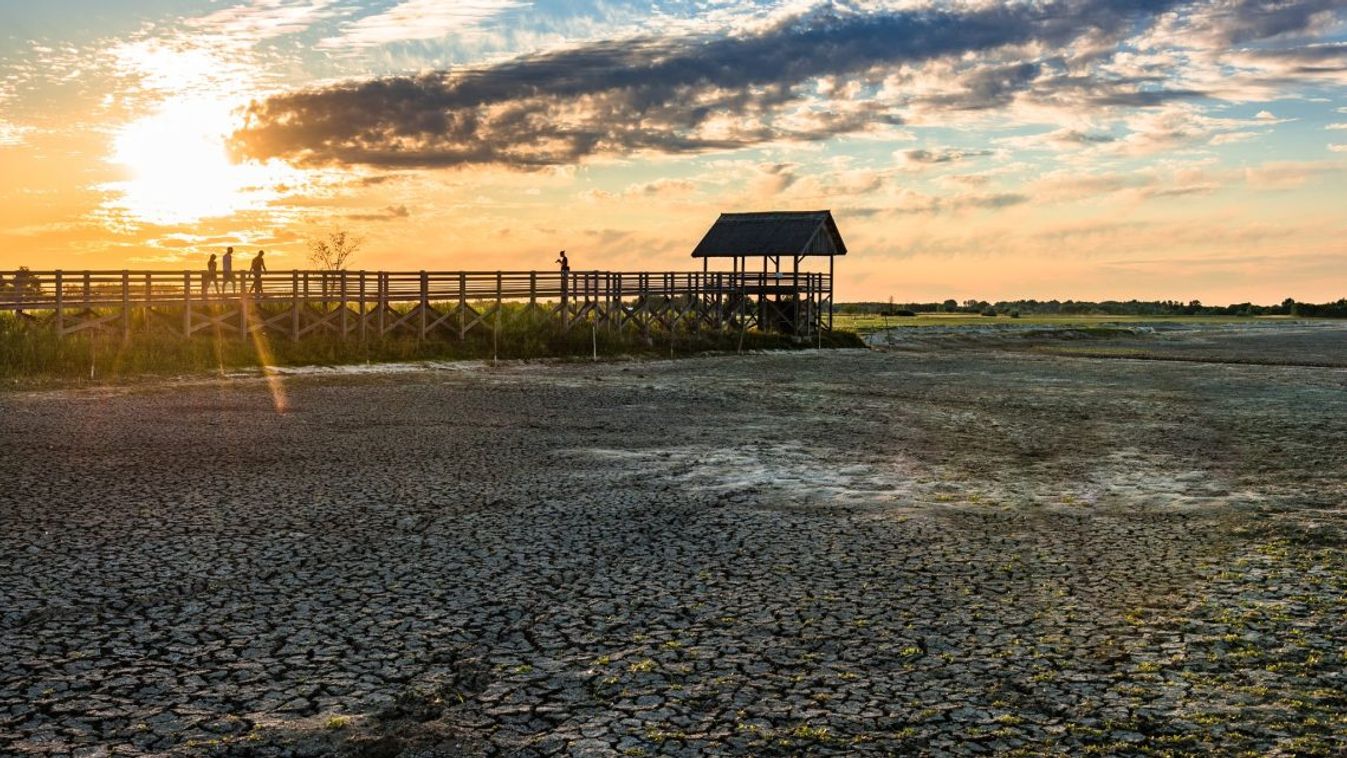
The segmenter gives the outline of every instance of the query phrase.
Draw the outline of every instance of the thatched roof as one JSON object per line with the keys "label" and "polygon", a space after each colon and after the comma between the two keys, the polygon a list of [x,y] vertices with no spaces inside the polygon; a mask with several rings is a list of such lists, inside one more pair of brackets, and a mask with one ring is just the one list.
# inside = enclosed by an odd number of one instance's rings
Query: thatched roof
{"label": "thatched roof", "polygon": [[776,256],[821,256],[846,255],[846,248],[830,212],[824,211],[795,212],[723,213],[708,231],[692,254],[694,258]]}

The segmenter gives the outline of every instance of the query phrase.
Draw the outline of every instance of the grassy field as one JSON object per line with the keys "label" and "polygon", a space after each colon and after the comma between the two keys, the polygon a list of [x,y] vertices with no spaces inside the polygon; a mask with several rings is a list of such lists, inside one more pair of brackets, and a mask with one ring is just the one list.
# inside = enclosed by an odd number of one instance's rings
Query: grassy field
{"label": "grassy field", "polygon": [[[118,381],[142,376],[215,373],[268,366],[329,365],[434,360],[581,358],[631,356],[668,357],[715,351],[786,349],[816,346],[782,335],[756,332],[740,333],[688,332],[653,329],[647,337],[631,327],[620,332],[581,324],[564,333],[553,320],[511,312],[495,339],[490,330],[475,329],[463,340],[436,334],[421,340],[407,334],[362,340],[317,334],[295,341],[276,335],[260,335],[246,341],[234,335],[202,331],[188,340],[167,328],[135,326],[129,339],[118,330],[84,332],[59,339],[50,328],[26,323],[8,314],[0,314],[0,386],[19,387]],[[856,347],[862,345],[853,333],[824,336],[824,347]]]}
{"label": "grassy field", "polygon": [[992,317],[966,313],[924,313],[908,317],[885,317],[875,314],[836,314],[834,323],[835,329],[854,332],[863,335],[889,328],[903,327],[958,326],[973,325],[984,326],[1003,325],[1071,327],[1089,327],[1110,324],[1141,324],[1174,323],[1182,324],[1247,323],[1254,321],[1291,321],[1293,317],[1180,316],[1136,316],[1034,314],[1014,318],[1004,315]]}

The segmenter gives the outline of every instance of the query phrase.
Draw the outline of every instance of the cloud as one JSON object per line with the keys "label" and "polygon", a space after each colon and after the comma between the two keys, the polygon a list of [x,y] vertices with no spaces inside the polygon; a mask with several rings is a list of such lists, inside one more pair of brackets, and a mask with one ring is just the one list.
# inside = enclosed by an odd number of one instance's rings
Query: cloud
{"label": "cloud", "polygon": [[[1313,179],[1324,176],[1340,174],[1347,170],[1347,166],[1340,162],[1298,161],[1280,161],[1267,163],[1245,169],[1243,175],[1248,186],[1258,189],[1280,190],[1298,187]],[[1331,144],[1328,148],[1336,152],[1347,151],[1347,146],[1338,145],[1345,150],[1335,150]]]}
{"label": "cloud", "polygon": [[634,184],[627,187],[623,194],[628,196],[657,197],[664,197],[685,195],[695,191],[696,185],[693,181],[682,179],[660,179],[650,182]]}
{"label": "cloud", "polygon": [[904,160],[909,163],[920,164],[939,164],[959,162],[971,157],[975,157],[992,155],[993,151],[984,149],[970,150],[950,148],[938,148],[933,150],[923,149],[911,149],[901,153]]}
{"label": "cloud", "polygon": [[1309,44],[1295,47],[1246,49],[1238,51],[1234,57],[1242,63],[1261,64],[1281,73],[1316,74],[1340,74],[1347,71],[1347,42],[1329,42]]}
{"label": "cloud", "polygon": [[359,221],[389,221],[397,219],[408,218],[410,213],[405,205],[399,205],[395,206],[388,206],[376,213],[353,214],[346,215],[346,218]]}
{"label": "cloud", "polygon": [[236,45],[243,42],[254,43],[273,38],[306,31],[316,22],[335,15],[336,0],[254,0],[246,3],[229,7],[186,22],[188,27],[207,33],[227,38]]}
{"label": "cloud", "polygon": [[1163,35],[1189,45],[1222,48],[1260,40],[1292,37],[1328,29],[1342,10],[1342,0],[1218,0],[1214,2],[1196,3],[1190,13],[1173,15],[1165,19]]}
{"label": "cloud", "polygon": [[959,61],[1013,48],[1063,48],[1088,35],[1092,41],[1121,37],[1147,25],[1177,4],[1175,0],[1051,0],[1039,3],[938,7],[863,12],[828,4],[746,33],[722,36],[645,37],[595,42],[483,66],[353,82],[279,95],[251,105],[246,126],[233,135],[237,154],[255,158],[280,157],[299,163],[421,167],[500,164],[524,168],[573,163],[592,155],[649,152],[672,154],[744,147],[785,140],[813,141],[902,123],[902,97],[827,100],[806,119],[794,119],[815,89],[808,85],[829,78],[878,85],[887,73],[942,60],[963,68],[960,91],[946,97],[934,92],[924,98],[928,106],[961,109],[999,107],[1030,88],[1066,87],[1106,105],[1148,106],[1197,95],[1196,90],[1140,90],[1141,82],[1113,82],[1061,75],[1038,60],[969,66]]}
{"label": "cloud", "polygon": [[1062,150],[1101,146],[1118,141],[1118,137],[1111,134],[1077,129],[1069,127],[1036,134],[999,138],[993,140],[995,143],[1018,149],[1048,148]]}
{"label": "cloud", "polygon": [[25,140],[26,135],[34,131],[32,127],[24,126],[5,121],[0,118],[0,148],[7,147],[15,147],[23,144]]}
{"label": "cloud", "polygon": [[846,208],[846,214],[867,217],[889,215],[901,216],[910,215],[932,216],[969,210],[1000,210],[1027,203],[1032,199],[1026,194],[1015,192],[989,193],[957,193],[946,195],[930,195],[910,190],[901,190],[892,204],[882,207],[871,206]]}
{"label": "cloud", "polygon": [[1153,187],[1142,190],[1142,196],[1148,198],[1157,198],[1176,197],[1211,194],[1221,188],[1215,184],[1207,183],[1168,187]]}
{"label": "cloud", "polygon": [[1337,143],[1331,143],[1327,146],[1330,151],[1334,152],[1347,153],[1347,144]]}
{"label": "cloud", "polygon": [[1326,125],[1325,128],[1327,130],[1347,130],[1347,122],[1340,122]]}
{"label": "cloud", "polygon": [[318,48],[345,49],[372,47],[397,42],[438,39],[452,35],[462,37],[478,33],[488,24],[508,11],[524,7],[530,4],[516,0],[457,0],[451,3],[440,0],[403,0],[385,11],[364,17],[345,26],[340,35],[319,41]]}

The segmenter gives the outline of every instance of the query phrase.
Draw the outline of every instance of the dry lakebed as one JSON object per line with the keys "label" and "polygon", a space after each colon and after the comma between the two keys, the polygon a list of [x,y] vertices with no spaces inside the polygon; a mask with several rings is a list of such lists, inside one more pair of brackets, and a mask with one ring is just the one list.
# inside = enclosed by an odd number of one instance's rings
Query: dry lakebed
{"label": "dry lakebed", "polygon": [[148,382],[138,386],[0,393],[0,755],[536,755],[1043,754],[1344,755],[1347,743],[1347,327],[1308,323],[1109,330],[900,330],[870,337],[877,349],[713,356],[674,361],[398,367]]}

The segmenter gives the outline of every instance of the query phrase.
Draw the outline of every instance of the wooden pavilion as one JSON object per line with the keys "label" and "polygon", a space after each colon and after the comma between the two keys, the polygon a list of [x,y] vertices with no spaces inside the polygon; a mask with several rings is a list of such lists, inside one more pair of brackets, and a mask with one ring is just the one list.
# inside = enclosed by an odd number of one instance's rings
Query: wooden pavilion
{"label": "wooden pavilion", "polygon": [[[827,275],[825,291],[809,298],[810,303],[826,301],[826,310],[820,308],[819,317],[826,313],[828,330],[832,328],[834,257],[846,254],[846,247],[830,211],[781,211],[734,213],[722,213],[694,250],[691,256],[702,259],[704,272],[708,271],[711,258],[731,259],[733,277],[741,282],[746,294],[756,297],[759,310],[758,323],[763,327],[772,322],[799,325],[801,263],[806,259],[826,257],[828,261]],[[782,261],[787,257],[790,261],[790,271],[782,272]],[[761,258],[761,268],[754,262],[750,271],[750,259]],[[769,314],[769,307],[777,312]]]}

